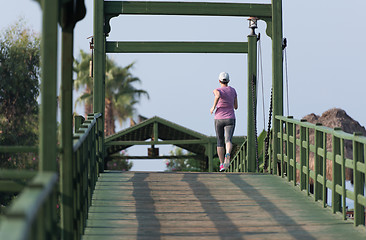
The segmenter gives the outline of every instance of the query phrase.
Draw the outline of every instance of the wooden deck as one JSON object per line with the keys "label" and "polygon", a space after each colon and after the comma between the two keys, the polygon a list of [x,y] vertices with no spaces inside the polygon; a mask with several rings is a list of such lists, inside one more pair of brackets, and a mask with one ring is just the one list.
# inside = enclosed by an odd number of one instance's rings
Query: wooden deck
{"label": "wooden deck", "polygon": [[329,209],[323,208],[297,189],[292,187],[283,179],[276,176],[266,175],[223,173],[160,173],[138,172],[106,172],[100,176],[93,198],[83,240],[93,239],[97,240],[120,239],[308,239],[366,239],[366,230],[362,227],[354,228],[352,221],[343,221],[340,215],[333,215]]}

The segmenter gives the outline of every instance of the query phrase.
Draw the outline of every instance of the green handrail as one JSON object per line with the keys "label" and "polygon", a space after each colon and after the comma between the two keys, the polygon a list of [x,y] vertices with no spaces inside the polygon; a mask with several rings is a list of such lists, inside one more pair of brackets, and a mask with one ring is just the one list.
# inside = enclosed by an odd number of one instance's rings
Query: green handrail
{"label": "green handrail", "polygon": [[[346,197],[354,201],[354,226],[365,225],[365,216],[366,198],[364,193],[366,168],[365,160],[366,154],[366,137],[362,136],[358,133],[351,134],[343,132],[340,128],[333,129],[316,124],[309,123],[304,120],[296,120],[291,117],[276,116],[275,120],[280,127],[279,132],[274,133],[274,141],[278,141],[279,146],[284,146],[274,153],[278,160],[271,165],[277,169],[281,177],[286,177],[288,181],[306,191],[308,195],[312,195],[315,201],[322,201],[323,206],[327,207],[327,189],[332,189],[331,204],[333,213],[340,212],[343,214],[343,218],[347,219]],[[353,177],[354,191],[346,189],[346,168],[352,169],[353,173]],[[352,159],[345,157],[345,141],[352,142]],[[331,150],[327,145],[327,141],[331,141]],[[311,194],[310,187],[313,182],[313,190]],[[331,171],[331,177],[326,175]]]}
{"label": "green handrail", "polygon": [[14,240],[23,239],[56,239],[57,232],[56,227],[57,224],[55,220],[56,214],[56,192],[57,180],[58,178],[56,173],[48,172],[39,172],[12,203],[2,220],[0,224],[0,239]]}
{"label": "green handrail", "polygon": [[99,173],[103,167],[101,155],[103,155],[100,151],[99,145],[102,140],[103,135],[100,131],[99,125],[103,124],[102,114],[99,113],[95,114],[89,114],[87,118],[76,131],[74,135],[73,152],[73,165],[72,167],[73,171],[71,176],[73,179],[72,203],[73,201],[72,213],[70,213],[77,224],[72,230],[73,239],[80,239],[86,225],[86,221],[88,213],[89,207],[91,204],[92,194],[94,190]]}
{"label": "green handrail", "polygon": [[[57,210],[58,174],[50,172],[39,172],[24,170],[0,169],[0,191],[7,192],[19,193],[18,197],[12,201],[0,223],[0,239],[60,239],[60,234],[57,224]],[[99,152],[101,148],[98,147],[103,136],[98,127],[102,122],[101,113],[87,115],[88,119],[81,124],[74,135],[72,169],[74,170],[69,174],[73,186],[71,198],[65,202],[61,200],[59,206],[61,210],[67,208],[71,209],[70,216],[65,219],[70,219],[77,224],[69,232],[63,235],[72,236],[67,239],[80,239],[85,227],[89,207],[91,203],[92,194],[97,180],[100,169],[104,165],[101,163],[103,154]],[[23,149],[14,147],[14,149]]]}
{"label": "green handrail", "polygon": [[241,145],[239,149],[231,160],[230,163],[229,168],[225,171],[228,172],[248,172],[248,168],[247,149],[247,140],[245,139],[244,143]]}

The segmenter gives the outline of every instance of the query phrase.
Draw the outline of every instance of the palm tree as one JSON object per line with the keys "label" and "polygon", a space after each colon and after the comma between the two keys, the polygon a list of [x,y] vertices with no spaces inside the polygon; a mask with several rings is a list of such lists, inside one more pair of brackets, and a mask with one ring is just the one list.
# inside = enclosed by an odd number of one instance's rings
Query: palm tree
{"label": "palm tree", "polygon": [[[120,67],[111,59],[107,57],[106,62],[105,91],[105,135],[107,136],[115,133],[115,120],[118,120],[120,124],[124,121],[133,116],[136,111],[134,105],[139,102],[140,98],[144,95],[149,98],[148,94],[145,90],[137,89],[131,84],[137,82],[141,82],[139,78],[133,76],[130,71],[135,63],[132,63],[125,67]],[[85,89],[81,96],[77,100],[77,102],[85,102],[85,114],[92,112],[93,80],[89,75],[89,61],[91,60],[91,56],[81,50],[80,52],[81,58],[81,62],[75,61],[75,70],[77,73],[77,78],[75,81],[75,86],[76,90],[80,89],[83,85]]]}
{"label": "palm tree", "polygon": [[89,71],[90,64],[91,58],[91,54],[86,53],[82,50],[80,50],[80,52],[81,60],[79,61],[75,59],[74,62],[74,70],[77,74],[77,77],[74,82],[75,89],[78,91],[80,88],[85,87],[85,88],[81,96],[77,97],[76,104],[79,104],[84,103],[84,113],[86,118],[86,115],[93,112],[92,104],[93,100],[92,100],[93,78],[90,76]]}
{"label": "palm tree", "polygon": [[144,95],[149,98],[148,94],[145,90],[137,89],[132,84],[136,82],[141,82],[139,78],[133,76],[130,71],[134,64],[134,62],[123,68],[115,65],[117,64],[110,59],[107,59],[106,65],[105,92],[105,132],[107,136],[115,133],[115,120],[118,120],[120,124],[127,119],[133,116],[136,111],[134,105],[139,102],[140,98]]}

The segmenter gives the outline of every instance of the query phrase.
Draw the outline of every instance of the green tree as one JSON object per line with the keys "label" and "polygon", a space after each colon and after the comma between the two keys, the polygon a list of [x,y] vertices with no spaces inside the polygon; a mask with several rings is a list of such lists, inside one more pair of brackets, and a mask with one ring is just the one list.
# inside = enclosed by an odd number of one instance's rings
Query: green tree
{"label": "green tree", "polygon": [[110,135],[115,133],[115,120],[119,121],[120,125],[122,125],[122,122],[133,116],[136,111],[135,106],[139,101],[143,95],[149,97],[148,93],[145,90],[137,89],[133,86],[134,83],[141,82],[139,78],[133,76],[130,71],[133,67],[134,63],[132,63],[125,67],[121,67],[117,66],[115,62],[111,59],[107,58],[106,67],[105,90],[105,126],[106,136]]}
{"label": "green tree", "polygon": [[167,169],[169,171],[195,171],[199,172],[202,171],[201,166],[201,162],[198,160],[193,158],[189,158],[190,153],[188,153],[181,148],[177,147],[174,150],[170,151],[170,155],[173,156],[180,156],[187,155],[187,158],[177,158],[175,159],[173,158],[166,161]]}
{"label": "green tree", "polygon": [[[38,104],[37,99],[39,95],[40,52],[40,37],[25,25],[23,19],[8,27],[0,36],[0,145],[36,145],[38,138]],[[0,165],[2,167],[17,167],[15,162],[7,156],[2,155]]]}
{"label": "green tree", "polygon": [[[120,67],[111,59],[107,57],[106,62],[105,91],[105,135],[107,136],[115,133],[115,121],[118,120],[120,124],[124,121],[133,116],[136,111],[135,104],[139,102],[140,98],[143,96],[149,97],[148,93],[144,90],[138,89],[133,86],[134,83],[140,82],[139,78],[133,76],[130,71],[135,63],[132,63],[125,67]],[[85,103],[85,114],[92,112],[93,82],[93,78],[90,77],[89,69],[91,57],[91,55],[81,50],[80,53],[80,60],[75,60],[74,65],[74,69],[77,74],[77,77],[74,82],[76,91],[84,87],[83,93],[77,98],[77,103]],[[112,169],[129,170],[132,166],[132,164],[123,159],[111,160],[106,159],[106,167]],[[126,153],[119,153],[123,156]]]}
{"label": "green tree", "polygon": [[77,98],[76,103],[79,104],[84,104],[84,111],[85,115],[86,115],[93,112],[92,103],[92,98],[93,80],[91,76],[90,75],[90,70],[91,54],[86,53],[82,50],[80,50],[80,60],[75,59],[74,62],[74,71],[77,73],[77,77],[74,82],[75,89],[78,91],[82,88],[84,88],[84,89],[81,95]]}
{"label": "green tree", "polygon": [[[139,78],[133,76],[131,72],[130,72],[134,65],[134,62],[125,67],[120,67],[111,59],[107,55],[106,62],[105,91],[105,132],[106,136],[110,135],[115,133],[115,119],[122,125],[122,122],[133,116],[136,111],[135,106],[143,96],[149,97],[148,93],[144,90],[138,89],[132,85],[136,83],[141,82]],[[81,61],[76,60],[74,69],[77,73],[77,78],[75,81],[75,87],[77,91],[84,86],[84,90],[77,100],[77,103],[85,103],[85,114],[90,113],[92,110],[93,84],[93,80],[89,75],[89,63],[91,59],[91,55],[80,50]]]}
{"label": "green tree", "polygon": [[[0,145],[24,145],[33,146],[37,144],[38,140],[38,104],[37,99],[39,95],[40,52],[40,40],[39,36],[26,26],[23,20],[20,20],[3,31],[0,35]],[[19,168],[36,169],[38,157],[35,153],[0,153],[0,168]],[[15,194],[11,193],[2,193],[0,196],[0,214],[13,198]]]}

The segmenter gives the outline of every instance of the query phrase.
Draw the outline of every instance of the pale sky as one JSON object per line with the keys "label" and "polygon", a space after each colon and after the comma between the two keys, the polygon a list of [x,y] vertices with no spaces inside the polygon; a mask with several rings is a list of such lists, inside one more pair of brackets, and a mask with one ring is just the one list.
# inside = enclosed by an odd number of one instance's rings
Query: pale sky
{"label": "pale sky", "polygon": [[[283,32],[288,41],[287,55],[288,59],[289,105],[291,115],[298,119],[310,113],[320,114],[333,107],[342,108],[363,126],[366,126],[366,112],[364,108],[366,83],[365,79],[366,47],[365,41],[364,12],[366,8],[366,0],[343,1],[339,0],[305,1],[283,0]],[[214,136],[213,116],[209,112],[213,102],[212,90],[218,87],[218,74],[224,70],[231,75],[230,85],[237,89],[239,105],[235,135],[246,135],[247,87],[247,66],[246,55],[230,54],[114,54],[110,56],[120,65],[124,66],[136,60],[133,74],[141,79],[142,83],[136,87],[149,91],[150,100],[143,99],[138,107],[138,113],[149,118],[156,115],[201,133]],[[151,41],[247,41],[247,36],[250,32],[246,18],[228,17],[149,16],[119,16],[111,21],[112,29],[108,40]],[[0,10],[0,31],[15,22],[19,17],[23,17],[29,26],[36,31],[41,32],[41,11],[38,3],[31,0],[8,1]],[[265,114],[268,121],[269,94],[272,82],[271,63],[271,42],[269,37],[265,35],[265,23],[260,21],[258,31],[262,36],[261,44],[262,48]],[[74,55],[77,59],[80,50],[89,51],[88,37],[93,35],[93,1],[87,0],[87,16],[75,27],[75,38]],[[133,170],[165,170],[163,160],[156,161],[135,161]],[[264,122],[263,117],[261,83],[259,83],[258,100],[258,132],[263,129]],[[146,147],[128,150],[129,155],[146,155]],[[229,1],[245,3],[267,3],[271,1]],[[83,114],[83,108],[77,107],[76,112]],[[287,115],[287,100],[285,96],[285,114]],[[169,151],[172,147],[166,147],[165,151]],[[128,127],[127,123],[122,128]],[[284,88],[286,83],[284,77]]]}

